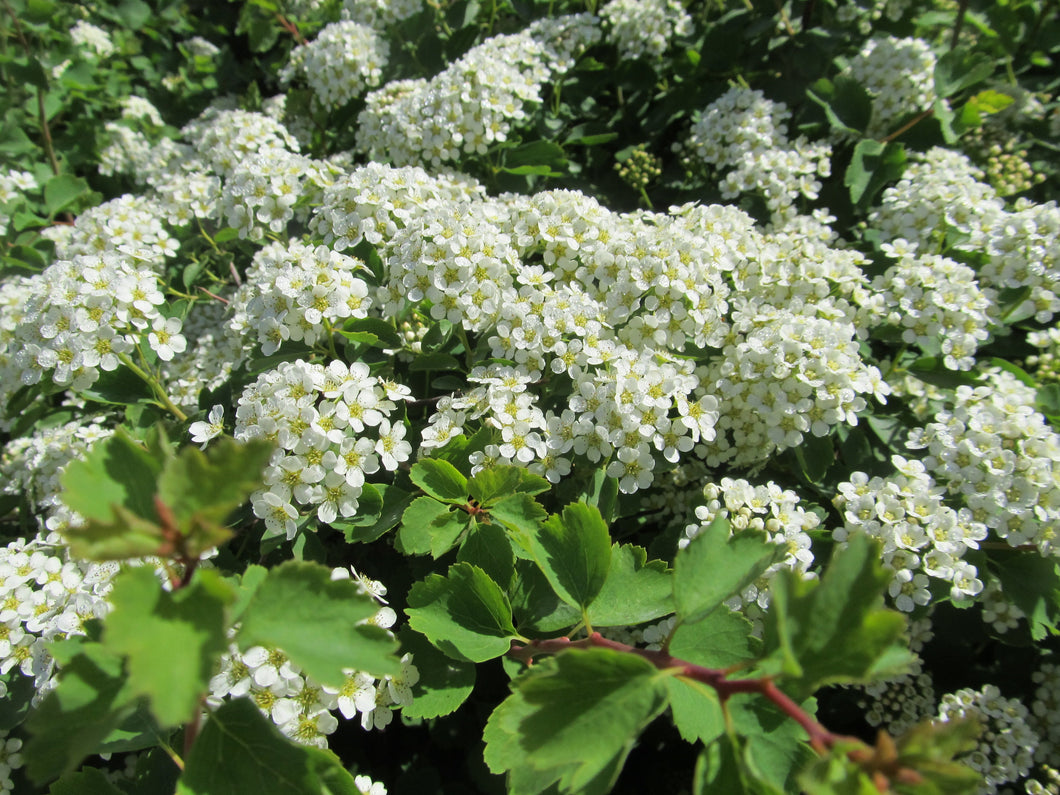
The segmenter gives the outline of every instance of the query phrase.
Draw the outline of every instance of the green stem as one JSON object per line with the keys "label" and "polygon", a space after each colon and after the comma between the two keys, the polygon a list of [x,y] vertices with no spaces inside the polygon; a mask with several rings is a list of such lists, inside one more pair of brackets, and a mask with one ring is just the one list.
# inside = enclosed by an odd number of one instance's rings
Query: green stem
{"label": "green stem", "polygon": [[180,408],[173,403],[157,380],[150,374],[140,367],[126,354],[118,354],[119,360],[151,388],[161,405],[169,411],[182,422],[186,422],[188,417]]}

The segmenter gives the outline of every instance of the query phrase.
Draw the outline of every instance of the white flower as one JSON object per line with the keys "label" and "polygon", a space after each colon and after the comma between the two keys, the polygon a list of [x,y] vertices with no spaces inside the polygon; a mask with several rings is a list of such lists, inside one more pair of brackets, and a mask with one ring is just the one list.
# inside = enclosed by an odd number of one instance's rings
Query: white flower
{"label": "white flower", "polygon": [[200,444],[200,449],[205,449],[210,440],[222,434],[224,429],[223,406],[219,405],[214,405],[209,412],[208,421],[199,421],[192,423],[189,429],[193,443]]}
{"label": "white flower", "polygon": [[381,462],[384,468],[390,471],[396,470],[401,462],[408,460],[412,451],[411,443],[404,441],[406,429],[403,423],[390,424],[390,420],[384,419],[379,423],[379,438],[375,446],[375,451],[379,454]]}
{"label": "white flower", "polygon": [[148,336],[150,346],[164,362],[172,360],[175,354],[183,352],[186,348],[187,342],[181,332],[182,324],[180,318],[165,318],[158,316],[153,320],[152,329]]}

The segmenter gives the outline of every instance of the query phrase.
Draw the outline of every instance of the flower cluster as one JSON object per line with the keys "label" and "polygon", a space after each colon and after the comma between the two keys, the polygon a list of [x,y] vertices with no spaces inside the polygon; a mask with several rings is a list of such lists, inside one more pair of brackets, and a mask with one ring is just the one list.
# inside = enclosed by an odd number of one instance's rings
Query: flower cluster
{"label": "flower cluster", "polygon": [[91,445],[112,435],[114,431],[104,425],[104,418],[86,418],[35,431],[33,434],[12,439],[4,447],[0,460],[0,493],[23,496],[32,507],[41,529],[59,530],[80,518],[61,501],[61,475],[67,464],[85,454]]}
{"label": "flower cluster", "polygon": [[[228,653],[222,656],[219,672],[211,679],[209,702],[216,706],[227,698],[249,697],[286,735],[303,744],[327,748],[327,738],[338,726],[336,711],[348,720],[359,714],[363,729],[384,728],[392,721],[394,711],[412,702],[411,688],[420,678],[409,653],[402,656],[402,673],[377,679],[368,674],[350,669],[345,672],[345,682],[338,688],[324,686],[307,676],[279,649],[256,646],[243,650],[231,643]],[[363,622],[389,630],[396,620],[396,612],[385,604],[386,586],[355,573],[361,591],[370,595],[381,603],[375,615]],[[333,579],[350,579],[350,570],[336,569],[332,575]],[[359,784],[367,792],[372,785],[370,781]]]}
{"label": "flower cluster", "polygon": [[88,52],[101,59],[108,57],[116,52],[116,48],[110,36],[104,29],[83,20],[78,20],[69,31],[72,42],[84,51]]}
{"label": "flower cluster", "polygon": [[1055,202],[1037,205],[1024,200],[1018,200],[1013,212],[1007,213],[994,224],[986,242],[987,260],[980,272],[981,280],[998,288],[1030,288],[1031,292],[1023,304],[1013,310],[1016,316],[1032,315],[1040,323],[1049,323],[1060,310],[1060,206]]}
{"label": "flower cluster", "polygon": [[70,259],[78,255],[95,256],[107,254],[120,254],[129,260],[129,264],[160,266],[170,257],[174,257],[179,249],[179,243],[164,226],[162,208],[150,198],[126,194],[85,211],[79,215],[73,225],[57,225],[44,230],[43,234],[56,242],[56,258]]}
{"label": "flower cluster", "polygon": [[959,239],[957,245],[961,250],[974,250],[986,247],[988,233],[1001,223],[1004,213],[1004,203],[995,190],[982,180],[983,174],[965,155],[949,149],[934,147],[925,153],[912,155],[900,181],[884,191],[881,202],[870,216],[869,222],[885,242],[903,239],[924,253],[941,253],[947,237]]}
{"label": "flower cluster", "polygon": [[0,549],[0,674],[6,674],[16,667],[23,675],[35,678],[34,704],[39,703],[54,685],[54,663],[47,649],[49,642],[71,635],[84,635],[84,620],[104,617],[111,609],[106,599],[117,566],[113,564],[97,564],[71,559],[61,538],[56,533],[45,537],[14,541]]}
{"label": "flower cluster", "polygon": [[342,19],[359,23],[381,31],[394,24],[410,17],[423,9],[425,5],[424,0],[343,0],[340,15]]}
{"label": "flower cluster", "polygon": [[1039,764],[1060,765],[1060,666],[1053,662],[1045,662],[1031,675],[1031,680],[1036,686],[1031,704],[1031,726],[1041,739],[1035,753],[1035,759]]}
{"label": "flower cluster", "polygon": [[363,239],[387,253],[393,250],[396,233],[430,210],[484,196],[484,189],[473,180],[459,175],[429,174],[418,166],[393,167],[372,162],[339,176],[323,190],[320,205],[315,208],[309,225],[311,230],[323,239],[323,243],[340,252],[355,246]]}
{"label": "flower cluster", "polygon": [[954,406],[939,413],[922,429],[913,429],[906,446],[927,451],[923,462],[928,472],[954,496],[962,501],[976,524],[983,525],[1012,546],[1035,544],[1043,556],[1060,556],[1057,534],[1060,529],[1060,484],[1055,473],[1060,462],[1060,437],[1035,408],[1037,391],[1006,371],[995,369],[988,372],[985,384],[977,387],[961,386],[956,389]]}
{"label": "flower cluster", "polygon": [[794,202],[800,195],[815,200],[822,185],[818,178],[830,175],[831,146],[825,143],[811,143],[802,136],[793,141],[788,139],[787,122],[791,114],[785,103],[768,100],[761,91],[734,86],[698,114],[681,148],[690,164],[702,163],[726,173],[721,182],[722,194],[725,198],[733,198],[745,192],[756,191],[763,195],[770,210],[781,220],[794,214]]}
{"label": "flower cluster", "polygon": [[576,55],[601,35],[588,15],[541,19],[520,33],[495,36],[478,45],[431,80],[402,80],[389,83],[367,97],[367,108],[358,116],[357,147],[372,159],[399,165],[440,165],[455,162],[462,154],[483,155],[492,144],[506,140],[511,127],[526,117],[525,105],[541,101],[541,85],[555,74],[570,68]]}
{"label": "flower cluster", "polygon": [[615,43],[623,59],[647,58],[652,60],[661,58],[677,37],[688,35],[692,29],[692,19],[678,0],[611,0],[599,12],[607,27],[609,41]]}
{"label": "flower cluster", "polygon": [[168,360],[186,348],[179,318],[166,318],[159,309],[165,302],[158,275],[150,268],[135,268],[130,259],[111,252],[57,260],[40,274],[17,284],[25,302],[12,330],[3,334],[4,349],[0,354],[5,384],[36,384],[46,377],[59,386],[82,390],[94,384],[102,371],[115,371],[138,345],[146,343],[161,360]]}
{"label": "flower cluster", "polygon": [[10,776],[11,772],[24,766],[21,751],[23,744],[21,738],[9,736],[8,731],[0,731],[0,795],[11,795],[14,791],[14,783]]}
{"label": "flower cluster", "polygon": [[389,58],[389,44],[370,27],[353,21],[342,21],[326,25],[314,40],[296,49],[281,73],[281,80],[288,83],[297,75],[303,76],[321,104],[327,107],[341,106],[362,95],[364,91],[379,84]]}
{"label": "flower cluster", "polygon": [[800,445],[806,434],[824,438],[840,423],[855,425],[867,404],[863,394],[883,398],[890,391],[877,369],[861,361],[856,329],[851,317],[853,308],[841,301],[804,302],[797,297],[780,306],[740,295],[734,302],[733,328],[720,356],[705,367],[701,378],[719,398],[720,417],[716,441],[706,447],[707,461],[713,466],[729,461],[738,466],[760,464],[777,451]]}
{"label": "flower cluster", "polygon": [[936,59],[928,43],[916,38],[898,38],[888,36],[869,39],[861,50],[850,62],[844,73],[864,86],[872,98],[872,116],[866,134],[870,137],[881,138],[892,132],[894,125],[906,115],[930,109],[935,101],[934,74]]}
{"label": "flower cluster", "polygon": [[295,240],[287,245],[272,242],[257,251],[243,284],[229,302],[229,330],[238,337],[255,333],[263,355],[275,353],[286,340],[301,341],[308,346],[330,338],[334,328],[348,318],[365,318],[371,304],[366,283],[353,275],[357,270],[366,268],[360,260],[339,253],[325,246],[309,247]]}
{"label": "flower cluster", "polygon": [[9,169],[5,172],[0,173],[0,235],[6,234],[8,224],[10,220],[10,208],[20,200],[25,192],[36,191],[40,188],[35,177],[27,171]]}
{"label": "flower cluster", "polygon": [[320,522],[327,523],[355,515],[366,476],[381,469],[393,471],[411,456],[411,445],[404,440],[406,428],[398,418],[390,419],[396,408],[394,401],[408,396],[407,388],[372,377],[366,364],[356,362],[348,366],[334,359],[327,367],[298,360],[264,373],[244,390],[238,401],[234,434],[237,440],[264,438],[278,444],[265,475],[265,488],[251,495],[254,514],[265,520],[268,533],[294,538],[300,511],[294,505],[305,506],[314,511]]}
{"label": "flower cluster", "polygon": [[966,688],[942,697],[938,715],[939,721],[948,722],[966,717],[975,717],[983,727],[976,749],[960,758],[966,764],[983,775],[985,784],[983,793],[995,793],[1001,785],[1017,780],[1028,773],[1033,763],[1035,749],[1040,739],[1030,725],[1030,714],[1026,706],[1017,699],[1004,698],[996,686],[988,684],[978,691]]}
{"label": "flower cluster", "polygon": [[859,316],[859,324],[868,329],[882,322],[901,329],[903,343],[918,346],[928,354],[941,353],[945,367],[956,370],[971,370],[975,363],[975,351],[990,337],[990,327],[998,321],[996,295],[992,288],[980,288],[975,273],[970,267],[938,255],[916,255],[905,250],[905,241],[899,239],[884,245],[884,250],[899,261],[872,282],[873,296],[861,307],[866,316]]}
{"label": "flower cluster", "polygon": [[967,509],[955,510],[944,503],[945,491],[926,471],[922,462],[895,455],[892,460],[897,472],[885,478],[855,471],[849,481],[840,484],[834,502],[844,519],[844,525],[833,532],[835,540],[842,543],[854,532],[864,532],[882,541],[882,563],[894,572],[888,593],[896,608],[906,613],[931,603],[930,577],[950,582],[950,597],[957,600],[975,596],[984,589],[976,567],[963,559],[969,549],[976,549],[987,534],[987,527]]}

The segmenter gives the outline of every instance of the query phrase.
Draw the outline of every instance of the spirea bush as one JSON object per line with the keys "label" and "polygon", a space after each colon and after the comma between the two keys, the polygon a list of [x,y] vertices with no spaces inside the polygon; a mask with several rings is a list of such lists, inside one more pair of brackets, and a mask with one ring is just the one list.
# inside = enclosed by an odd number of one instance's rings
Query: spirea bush
{"label": "spirea bush", "polygon": [[1058,206],[1060,9],[1050,0],[651,0],[228,0],[123,0],[119,3],[0,0],[0,603],[0,792],[129,795],[689,792],[703,795],[1060,793],[1060,376],[1060,217]]}

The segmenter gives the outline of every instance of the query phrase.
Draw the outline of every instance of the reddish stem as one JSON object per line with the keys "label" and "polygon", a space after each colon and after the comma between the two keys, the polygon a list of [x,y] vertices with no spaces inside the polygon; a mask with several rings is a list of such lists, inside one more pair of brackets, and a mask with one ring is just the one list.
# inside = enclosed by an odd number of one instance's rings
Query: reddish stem
{"label": "reddish stem", "polygon": [[306,44],[306,40],[297,27],[296,24],[290,21],[281,14],[277,13],[276,18],[284,29],[290,32],[300,46]]}
{"label": "reddish stem", "polygon": [[543,654],[555,654],[571,648],[599,647],[636,655],[645,659],[661,670],[674,671],[677,675],[703,683],[715,689],[721,702],[739,693],[756,693],[768,699],[806,731],[811,745],[819,753],[823,753],[841,740],[855,739],[832,733],[819,723],[778,687],[771,678],[729,680],[727,670],[708,668],[674,657],[664,650],[641,649],[606,638],[594,631],[588,638],[573,641],[566,637],[531,641],[525,645],[513,645],[508,653],[509,657],[531,665],[534,657]]}

